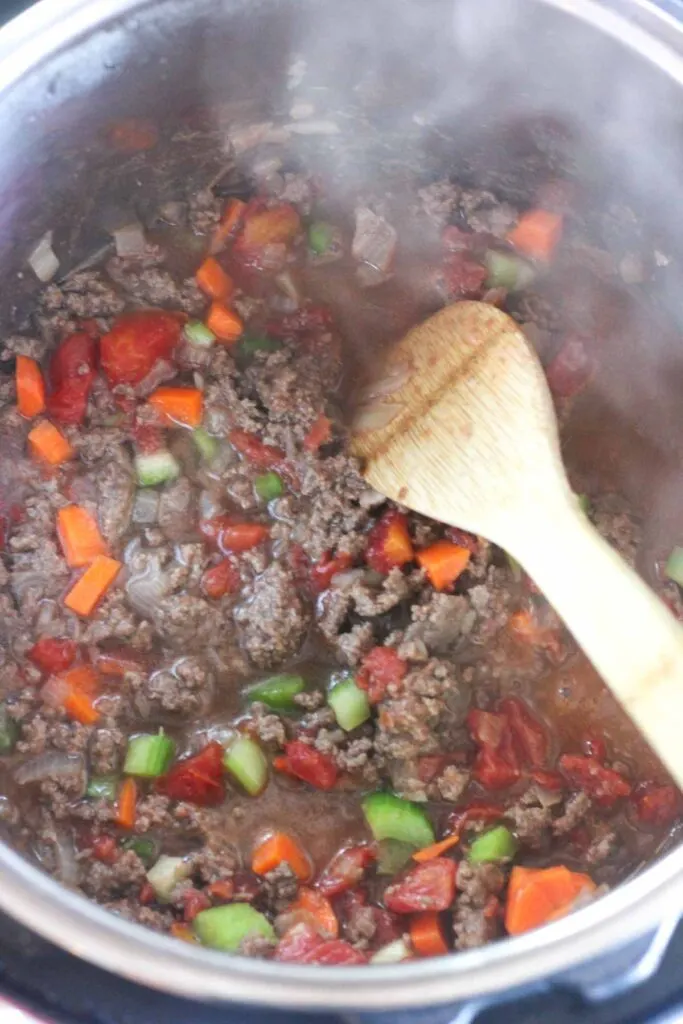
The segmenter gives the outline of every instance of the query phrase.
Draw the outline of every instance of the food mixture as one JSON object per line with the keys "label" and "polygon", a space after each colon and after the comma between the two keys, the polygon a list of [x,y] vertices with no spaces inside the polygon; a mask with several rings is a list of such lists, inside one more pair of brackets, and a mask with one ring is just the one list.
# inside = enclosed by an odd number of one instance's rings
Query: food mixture
{"label": "food mixture", "polygon": [[[95,265],[60,276],[47,238],[30,259],[44,286],[28,332],[3,339],[0,413],[2,701],[0,705],[1,815],[11,841],[59,880],[123,917],[190,943],[283,962],[330,964],[388,963],[468,949],[542,925],[595,898],[656,854],[682,811],[678,792],[650,757],[640,762],[586,726],[587,715],[564,719],[553,711],[573,687],[581,657],[549,605],[517,564],[486,540],[412,514],[369,489],[347,447],[346,416],[361,374],[346,344],[354,306],[375,295],[380,316],[420,283],[419,316],[465,297],[497,304],[517,318],[540,353],[562,422],[595,371],[599,355],[572,319],[572,298],[555,304],[544,297],[543,282],[566,280],[568,262],[579,262],[590,275],[636,289],[646,273],[642,254],[626,250],[617,266],[573,217],[573,182],[551,178],[524,201],[450,180],[408,183],[403,193],[328,198],[325,181],[274,156],[255,134],[231,174],[196,194],[165,199],[153,221],[117,227],[114,248]],[[633,563],[641,526],[617,495],[581,492],[577,498],[602,534]],[[130,122],[119,125],[111,141],[124,150],[153,153],[154,129]],[[676,611],[683,552],[674,551],[660,592]],[[343,326],[321,294],[351,296]],[[420,258],[407,265],[401,249],[405,239],[420,239]]]}

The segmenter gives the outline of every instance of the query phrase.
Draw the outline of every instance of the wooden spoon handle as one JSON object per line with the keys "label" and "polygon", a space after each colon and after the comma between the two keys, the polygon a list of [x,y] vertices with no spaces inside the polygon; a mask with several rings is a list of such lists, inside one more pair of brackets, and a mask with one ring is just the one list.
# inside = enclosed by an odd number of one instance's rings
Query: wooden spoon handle
{"label": "wooden spoon handle", "polygon": [[683,789],[683,629],[666,607],[619,555],[604,541],[572,499],[555,507],[542,520],[534,518],[532,529],[515,538],[517,550],[510,549],[550,601],[579,644],[679,784]]}

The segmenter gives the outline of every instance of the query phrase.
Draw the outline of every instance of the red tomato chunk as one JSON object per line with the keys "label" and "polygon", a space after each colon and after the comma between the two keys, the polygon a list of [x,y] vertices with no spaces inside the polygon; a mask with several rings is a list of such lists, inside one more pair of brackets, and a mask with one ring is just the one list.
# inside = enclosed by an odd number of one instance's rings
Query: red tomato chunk
{"label": "red tomato chunk", "polygon": [[452,904],[455,894],[456,862],[446,858],[437,858],[421,864],[410,870],[400,879],[385,890],[384,901],[386,908],[390,911],[401,914],[425,911],[444,911]]}
{"label": "red tomato chunk", "polygon": [[375,860],[377,855],[376,849],[368,843],[343,849],[336,854],[321,873],[316,883],[316,887],[327,896],[335,896],[355,887],[362,878],[366,870]]}
{"label": "red tomato chunk", "polygon": [[223,776],[223,748],[218,742],[211,742],[197,754],[181,761],[172,768],[167,775],[158,780],[157,787],[160,792],[175,800],[185,801],[202,806],[211,806],[221,803],[225,795]]}
{"label": "red tomato chunk", "polygon": [[338,770],[334,762],[328,757],[302,741],[296,740],[287,744],[285,748],[285,757],[276,759],[275,767],[319,789],[328,790],[335,786],[338,776]]}

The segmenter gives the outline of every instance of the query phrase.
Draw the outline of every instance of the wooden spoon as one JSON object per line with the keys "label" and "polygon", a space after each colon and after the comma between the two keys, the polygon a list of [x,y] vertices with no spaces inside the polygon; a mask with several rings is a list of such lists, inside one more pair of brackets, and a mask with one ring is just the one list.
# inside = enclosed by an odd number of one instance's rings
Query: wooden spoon
{"label": "wooden spoon", "polygon": [[409,332],[388,355],[380,377],[364,391],[353,421],[353,450],[364,462],[364,475],[370,485],[388,497],[427,516],[489,538],[517,559],[545,594],[603,678],[679,784],[683,788],[683,630],[665,606],[590,524],[569,486],[561,460],[555,411],[540,362],[516,323],[497,308],[478,302],[462,302],[449,306]]}

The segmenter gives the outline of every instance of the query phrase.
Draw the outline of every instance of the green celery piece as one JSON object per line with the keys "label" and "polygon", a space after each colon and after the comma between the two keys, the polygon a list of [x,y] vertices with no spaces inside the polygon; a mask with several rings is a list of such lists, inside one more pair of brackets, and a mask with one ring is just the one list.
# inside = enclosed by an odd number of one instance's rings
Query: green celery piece
{"label": "green celery piece", "polygon": [[273,676],[250,687],[246,692],[246,697],[249,702],[258,701],[265,704],[275,710],[292,710],[296,705],[293,698],[305,690],[305,683],[303,677],[299,675],[286,673]]}
{"label": "green celery piece", "polygon": [[175,752],[175,742],[160,730],[158,734],[140,734],[129,739],[123,769],[126,774],[146,778],[154,778],[164,774],[167,770]]}
{"label": "green celery piece", "polygon": [[203,945],[213,949],[235,953],[246,938],[257,935],[275,941],[276,936],[273,927],[265,916],[246,903],[234,903],[216,907],[201,912],[194,918],[193,929]]}
{"label": "green celery piece", "polygon": [[683,588],[683,547],[676,546],[672,551],[666,563],[665,570],[666,576]]}
{"label": "green celery piece", "polygon": [[492,862],[511,859],[516,854],[518,845],[515,838],[507,827],[499,825],[481,835],[472,842],[467,859],[472,863]]}
{"label": "green celery piece", "polygon": [[17,723],[9,714],[6,704],[0,702],[0,754],[8,754],[13,751],[19,736],[19,727]]}
{"label": "green celery piece", "polygon": [[329,223],[322,221],[316,221],[309,226],[308,233],[308,240],[311,250],[318,255],[322,255],[329,250],[334,240],[334,229]]}
{"label": "green celery piece", "polygon": [[247,736],[239,736],[224,754],[223,762],[224,766],[230,773],[244,788],[249,795],[256,796],[265,788],[268,780],[268,763],[262,750],[256,742]]}
{"label": "green celery piece", "polygon": [[102,799],[112,803],[115,800],[119,783],[119,778],[114,775],[105,775],[101,776],[93,776],[89,779],[86,792],[86,796],[92,799]]}
{"label": "green celery piece", "polygon": [[429,846],[435,842],[434,830],[424,810],[418,805],[387,792],[377,792],[365,797],[362,803],[363,812],[374,837],[378,842],[388,839],[393,839],[410,845],[415,849]]}
{"label": "green celery piece", "polygon": [[270,471],[256,477],[254,483],[254,488],[257,495],[261,500],[267,502],[281,497],[284,492],[284,488],[282,478],[276,472]]}
{"label": "green celery piece", "polygon": [[371,709],[366,691],[360,688],[353,677],[349,677],[335,684],[328,694],[328,703],[334,712],[339,726],[346,731],[351,731],[367,721],[371,714]]}

